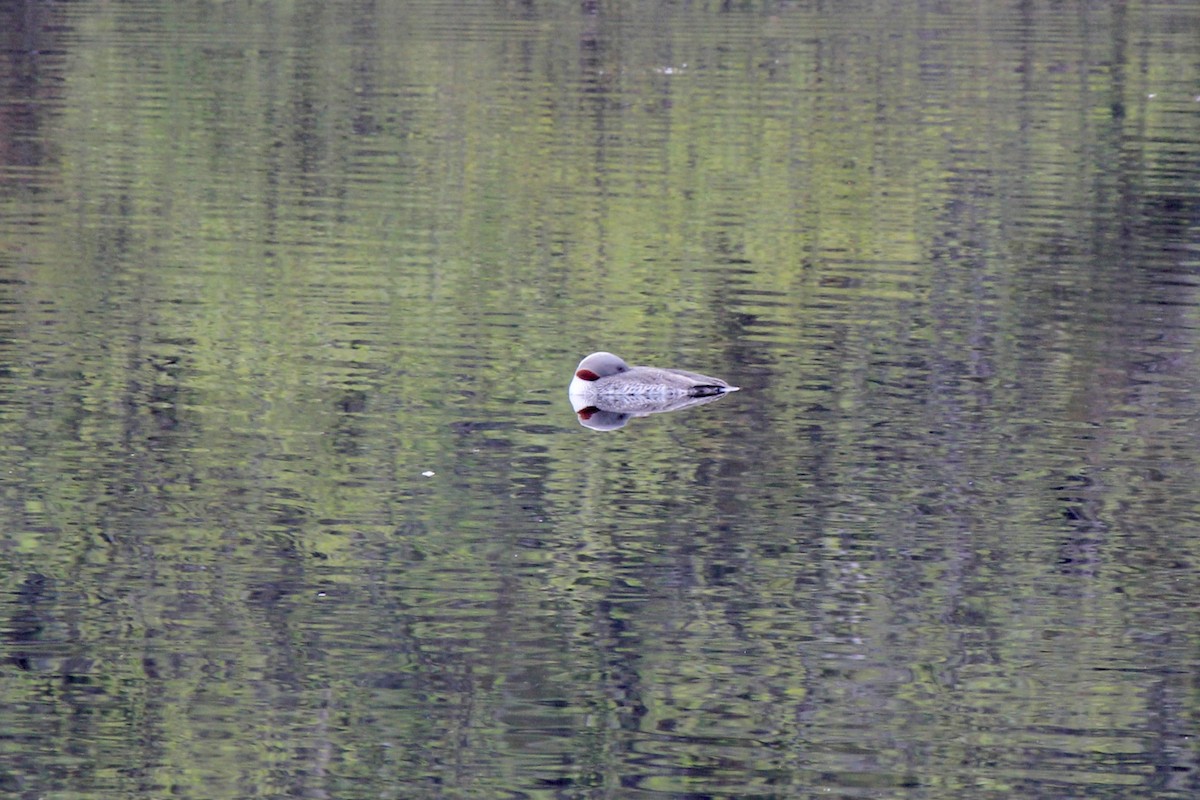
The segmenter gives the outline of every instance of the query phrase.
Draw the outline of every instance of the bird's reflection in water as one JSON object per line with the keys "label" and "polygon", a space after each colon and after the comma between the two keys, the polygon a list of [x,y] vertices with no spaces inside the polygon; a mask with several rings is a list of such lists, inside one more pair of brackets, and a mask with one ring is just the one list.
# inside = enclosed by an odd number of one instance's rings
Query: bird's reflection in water
{"label": "bird's reflection in water", "polygon": [[719,400],[728,393],[721,393],[704,396],[684,396],[667,399],[652,400],[642,397],[607,396],[600,398],[589,398],[571,397],[572,405],[578,419],[583,426],[600,431],[610,431],[623,427],[630,419],[664,412],[679,411]]}

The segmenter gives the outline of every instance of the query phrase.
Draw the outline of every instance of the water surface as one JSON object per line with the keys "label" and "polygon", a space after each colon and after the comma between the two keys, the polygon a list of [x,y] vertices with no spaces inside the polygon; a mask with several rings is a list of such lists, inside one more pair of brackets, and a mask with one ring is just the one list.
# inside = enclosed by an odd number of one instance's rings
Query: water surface
{"label": "water surface", "polygon": [[[13,3],[0,8],[0,723],[0,788],[15,797],[666,798],[1193,798],[1197,793],[1199,582],[1200,11],[1186,2],[1090,3],[166,3]],[[630,360],[718,375],[743,389],[715,404],[638,419],[607,433],[581,427],[565,394],[575,363],[602,348]]]}

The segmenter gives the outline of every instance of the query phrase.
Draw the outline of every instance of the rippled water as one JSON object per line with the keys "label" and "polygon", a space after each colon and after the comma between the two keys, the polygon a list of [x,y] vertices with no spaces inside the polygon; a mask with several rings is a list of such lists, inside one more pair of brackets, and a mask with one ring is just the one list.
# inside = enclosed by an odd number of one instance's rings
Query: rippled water
{"label": "rippled water", "polygon": [[[1193,798],[1200,790],[1197,760],[1200,559],[1198,317],[1200,266],[1200,10],[1192,3],[162,3],[0,4],[0,737],[0,790],[13,797],[780,798]],[[612,432],[581,426],[565,390],[579,359],[603,348],[630,360],[721,376],[743,390],[704,406],[634,417]]]}

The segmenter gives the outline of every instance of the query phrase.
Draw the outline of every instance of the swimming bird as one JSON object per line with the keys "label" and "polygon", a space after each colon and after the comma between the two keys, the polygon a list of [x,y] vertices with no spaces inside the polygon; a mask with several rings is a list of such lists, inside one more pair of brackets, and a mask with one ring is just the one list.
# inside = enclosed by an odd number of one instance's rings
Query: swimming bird
{"label": "swimming bird", "polygon": [[572,400],[594,400],[626,398],[636,398],[650,400],[668,400],[677,398],[717,396],[740,389],[720,379],[684,370],[628,365],[623,359],[609,352],[601,351],[586,356],[579,364],[569,387],[569,394]]}

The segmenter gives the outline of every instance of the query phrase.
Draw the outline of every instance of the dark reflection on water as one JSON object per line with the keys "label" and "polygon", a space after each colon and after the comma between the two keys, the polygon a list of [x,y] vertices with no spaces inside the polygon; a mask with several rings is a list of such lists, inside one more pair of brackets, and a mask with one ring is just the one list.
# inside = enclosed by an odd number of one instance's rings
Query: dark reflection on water
{"label": "dark reflection on water", "polygon": [[[707,798],[1195,797],[1196,765],[1198,373],[1200,18],[1188,4],[927,6],[687,5],[168,4],[3,4],[0,16],[0,726],[0,789],[13,796]],[[660,414],[599,437],[566,415],[561,380],[580,355],[603,346],[731,378],[746,391],[707,408]]]}

